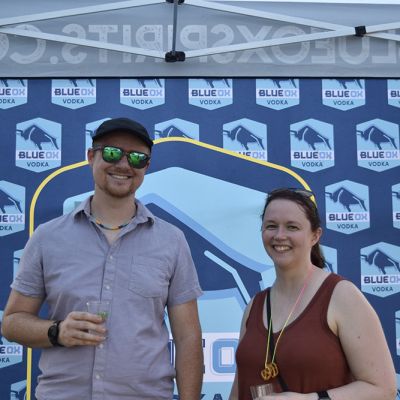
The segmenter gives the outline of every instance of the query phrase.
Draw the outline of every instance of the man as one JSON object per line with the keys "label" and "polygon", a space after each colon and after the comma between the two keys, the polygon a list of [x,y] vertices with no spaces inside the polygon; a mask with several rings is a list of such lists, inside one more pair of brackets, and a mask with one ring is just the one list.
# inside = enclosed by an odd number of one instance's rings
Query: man
{"label": "man", "polygon": [[[153,215],[135,196],[149,166],[153,143],[144,127],[136,122],[122,117],[104,121],[93,135],[93,147],[88,150],[88,162],[92,169],[95,186],[94,194],[71,213],[60,217],[39,226],[28,242],[3,316],[2,333],[8,340],[43,349],[39,365],[41,373],[36,391],[37,400],[112,400],[116,399],[149,400],[171,400],[173,395],[173,379],[176,371],[176,381],[181,400],[198,400],[200,396],[203,365],[201,335],[196,298],[202,294],[186,240],[179,229]],[[101,299],[110,304],[106,323],[101,316],[86,312],[86,302]],[[164,318],[166,306],[176,349],[175,370],[171,364],[168,343],[169,337]],[[48,306],[48,320],[37,316],[44,300]]]}

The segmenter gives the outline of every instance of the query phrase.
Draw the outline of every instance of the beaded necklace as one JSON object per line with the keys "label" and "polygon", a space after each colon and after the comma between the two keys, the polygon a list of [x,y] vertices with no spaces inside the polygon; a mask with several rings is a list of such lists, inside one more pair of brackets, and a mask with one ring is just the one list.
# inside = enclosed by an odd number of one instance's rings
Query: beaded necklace
{"label": "beaded necklace", "polygon": [[104,224],[91,214],[90,215],[89,217],[91,221],[100,227],[104,229],[112,231],[116,231],[121,229],[125,227],[130,223],[134,216],[129,219],[128,221],[117,226],[112,226],[106,225]]}
{"label": "beaded necklace", "polygon": [[264,369],[261,370],[261,376],[264,381],[268,381],[274,378],[279,375],[279,370],[276,362],[274,362],[277,348],[280,339],[291,317],[302,297],[310,279],[314,269],[311,269],[307,276],[305,281],[294,304],[291,309],[287,318],[281,330],[275,345],[271,361],[272,362],[268,363],[268,359],[270,344],[271,337],[273,328],[272,327],[272,315],[269,316],[269,323],[267,341],[267,345],[265,361]]}

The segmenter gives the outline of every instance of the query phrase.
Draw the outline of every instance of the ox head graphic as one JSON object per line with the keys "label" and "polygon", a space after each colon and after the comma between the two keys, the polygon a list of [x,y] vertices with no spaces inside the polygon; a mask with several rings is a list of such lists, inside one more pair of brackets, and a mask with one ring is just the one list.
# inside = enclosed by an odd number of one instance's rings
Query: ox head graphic
{"label": "ox head graphic", "polygon": [[141,87],[143,88],[147,88],[152,83],[161,88],[162,87],[161,80],[158,78],[139,78],[141,79],[136,79]]}
{"label": "ox head graphic", "polygon": [[316,150],[316,145],[317,143],[321,143],[327,147],[327,148],[331,149],[331,146],[329,142],[329,139],[324,136],[311,127],[307,125],[300,129],[296,131],[297,130],[291,130],[290,133],[294,135],[298,140],[303,141],[308,144],[308,146],[312,148],[314,150]]}
{"label": "ox head graphic", "polygon": [[363,88],[360,79],[342,78],[338,79],[335,79],[343,89],[349,89],[349,86],[355,86],[360,88],[361,89]]}
{"label": "ox head graphic", "polygon": [[248,144],[252,143],[256,143],[261,149],[265,150],[265,148],[261,137],[258,136],[240,124],[231,130],[223,130],[223,134],[227,135],[230,139],[234,141],[238,141],[246,150],[249,150]]}
{"label": "ox head graphic", "polygon": [[397,147],[394,138],[375,126],[370,126],[370,127],[364,130],[357,130],[357,134],[361,136],[364,140],[372,142],[377,148],[381,150],[382,148],[382,144],[385,143],[389,143],[393,148],[397,149]]}
{"label": "ox head graphic", "polygon": [[44,143],[51,143],[54,148],[59,149],[56,138],[51,135],[38,126],[36,125],[32,125],[27,128],[23,130],[17,129],[16,133],[26,140],[31,140],[39,150],[43,150],[41,145]]}
{"label": "ox head graphic", "polygon": [[230,87],[228,79],[224,78],[220,79],[212,78],[203,78],[204,80],[210,88],[215,88],[215,84],[216,82],[220,82],[224,85],[229,88]]}
{"label": "ox head graphic", "polygon": [[[79,87],[79,81],[83,81],[83,79],[69,79],[70,83],[75,87]],[[86,79],[86,80],[92,88],[93,86],[94,88],[94,83],[92,79]]]}
{"label": "ox head graphic", "polygon": [[348,212],[351,212],[351,206],[356,206],[360,207],[364,210],[367,211],[365,204],[365,201],[345,188],[344,187],[340,187],[332,193],[328,192],[325,192],[325,195],[333,201],[333,202],[341,204]]}
{"label": "ox head graphic", "polygon": [[400,191],[392,191],[392,196],[396,198],[396,199],[400,199]]}
{"label": "ox head graphic", "polygon": [[386,274],[386,268],[395,268],[400,273],[400,266],[398,261],[389,256],[381,250],[377,249],[368,254],[361,254],[361,259],[370,265],[377,267],[382,274]]}
{"label": "ox head graphic", "polygon": [[[9,87],[9,83],[10,79],[0,79],[0,83],[1,82],[3,86],[8,87]],[[17,80],[21,85],[25,87],[25,84],[23,79],[17,79]]]}
{"label": "ox head graphic", "polygon": [[17,199],[5,191],[0,189],[0,209],[3,214],[7,213],[6,212],[6,207],[14,207],[20,213],[22,213],[21,202]]}
{"label": "ox head graphic", "polygon": [[155,130],[155,132],[160,138],[175,137],[180,137],[184,138],[193,139],[194,138],[190,136],[174,125],[170,125],[162,130]]}
{"label": "ox head graphic", "polygon": [[282,83],[284,82],[288,82],[293,86],[291,87],[297,88],[295,81],[293,78],[287,79],[272,78],[273,85],[278,88],[282,88]]}

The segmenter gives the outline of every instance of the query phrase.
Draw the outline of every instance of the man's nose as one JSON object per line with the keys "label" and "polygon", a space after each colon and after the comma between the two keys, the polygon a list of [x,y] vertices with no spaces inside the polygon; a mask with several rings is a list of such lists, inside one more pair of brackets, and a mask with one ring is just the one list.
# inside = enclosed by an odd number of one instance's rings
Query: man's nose
{"label": "man's nose", "polygon": [[121,158],[116,164],[121,167],[131,168],[130,167],[130,165],[128,161],[128,155],[126,154],[124,154]]}

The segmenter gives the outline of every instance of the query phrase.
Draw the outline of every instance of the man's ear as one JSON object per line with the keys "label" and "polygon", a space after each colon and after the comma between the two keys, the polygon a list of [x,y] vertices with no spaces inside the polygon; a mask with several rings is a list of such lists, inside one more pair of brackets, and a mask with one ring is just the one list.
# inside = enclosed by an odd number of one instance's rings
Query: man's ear
{"label": "man's ear", "polygon": [[89,148],[87,151],[87,159],[90,166],[92,166],[94,157],[94,153],[95,153],[92,148]]}

